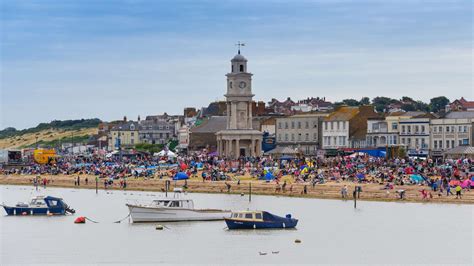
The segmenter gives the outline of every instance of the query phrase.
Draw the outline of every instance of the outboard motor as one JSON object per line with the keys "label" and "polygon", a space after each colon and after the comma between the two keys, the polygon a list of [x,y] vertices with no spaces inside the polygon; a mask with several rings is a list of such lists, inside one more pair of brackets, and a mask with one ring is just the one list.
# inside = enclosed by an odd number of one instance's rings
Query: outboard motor
{"label": "outboard motor", "polygon": [[63,202],[65,210],[67,213],[74,214],[75,212],[75,210],[70,207],[70,206]]}

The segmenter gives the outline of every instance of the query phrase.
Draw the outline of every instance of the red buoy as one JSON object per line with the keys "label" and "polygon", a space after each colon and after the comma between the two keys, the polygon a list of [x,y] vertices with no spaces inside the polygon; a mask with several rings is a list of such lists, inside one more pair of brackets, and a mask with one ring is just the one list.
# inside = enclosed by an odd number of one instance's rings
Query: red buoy
{"label": "red buoy", "polygon": [[78,217],[77,217],[74,222],[74,223],[79,224],[84,224],[86,222],[86,218],[82,216]]}

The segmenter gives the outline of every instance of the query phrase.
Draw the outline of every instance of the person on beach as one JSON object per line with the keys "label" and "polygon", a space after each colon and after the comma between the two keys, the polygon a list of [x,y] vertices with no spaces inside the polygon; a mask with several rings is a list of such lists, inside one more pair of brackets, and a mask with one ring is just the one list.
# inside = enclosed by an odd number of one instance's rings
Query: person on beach
{"label": "person on beach", "polygon": [[38,181],[39,177],[40,176],[35,176],[37,177],[33,178],[33,184],[36,189],[37,191],[38,189],[38,185],[39,179]]}
{"label": "person on beach", "polygon": [[88,185],[88,178],[86,176],[85,180],[85,184]]}
{"label": "person on beach", "polygon": [[462,189],[462,187],[458,184],[455,189],[456,193],[456,199],[461,199],[462,197],[462,193],[461,195]]}
{"label": "person on beach", "polygon": [[227,193],[230,193],[231,187],[231,186],[226,180],[225,184],[227,188]]}
{"label": "person on beach", "polygon": [[47,183],[47,178],[45,178],[47,177],[43,178],[42,183],[43,181],[43,188],[46,189]]}
{"label": "person on beach", "polygon": [[341,195],[343,199],[347,199],[348,195],[348,189],[347,185],[344,185],[341,189]]}

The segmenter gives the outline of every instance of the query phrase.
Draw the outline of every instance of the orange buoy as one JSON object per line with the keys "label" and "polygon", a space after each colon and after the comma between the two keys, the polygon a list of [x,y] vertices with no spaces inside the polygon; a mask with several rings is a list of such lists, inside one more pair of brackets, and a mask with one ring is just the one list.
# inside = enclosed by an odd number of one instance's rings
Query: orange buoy
{"label": "orange buoy", "polygon": [[86,222],[86,218],[82,216],[81,216],[77,218],[76,218],[74,222],[74,223],[79,224],[84,224]]}
{"label": "orange buoy", "polygon": [[22,212],[22,215],[27,215],[27,212]]}

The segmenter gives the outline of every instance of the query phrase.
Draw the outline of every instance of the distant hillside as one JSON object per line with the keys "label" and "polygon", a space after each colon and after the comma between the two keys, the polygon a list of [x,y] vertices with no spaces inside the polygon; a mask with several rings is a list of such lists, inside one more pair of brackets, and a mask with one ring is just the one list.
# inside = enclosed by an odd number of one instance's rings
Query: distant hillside
{"label": "distant hillside", "polygon": [[46,146],[51,147],[59,145],[61,143],[70,142],[73,140],[77,143],[86,141],[91,136],[97,134],[99,123],[102,121],[98,119],[81,119],[79,120],[66,120],[62,121],[56,120],[49,123],[42,123],[35,127],[19,130],[10,127],[0,131],[0,149],[13,148],[19,148],[34,147],[37,142],[39,146]]}
{"label": "distant hillside", "polygon": [[87,128],[97,128],[101,120],[96,118],[92,119],[67,120],[60,121],[62,120],[55,120],[49,123],[40,123],[38,126],[26,129],[20,130],[14,129],[16,128],[10,127],[6,128],[0,131],[0,139],[8,138],[16,136],[20,136],[25,134],[34,133],[49,129],[60,130],[77,130]]}

